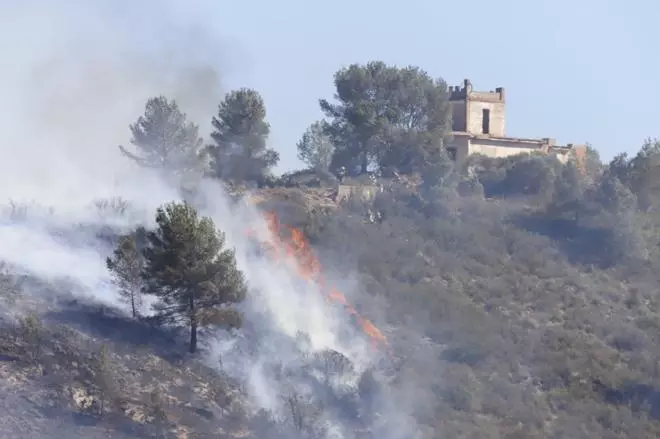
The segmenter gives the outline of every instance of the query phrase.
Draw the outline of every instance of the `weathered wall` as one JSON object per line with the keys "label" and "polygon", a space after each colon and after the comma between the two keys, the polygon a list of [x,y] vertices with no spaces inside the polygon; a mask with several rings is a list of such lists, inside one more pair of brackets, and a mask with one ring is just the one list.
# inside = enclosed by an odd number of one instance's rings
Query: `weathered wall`
{"label": "weathered wall", "polygon": [[467,131],[472,134],[481,134],[482,130],[483,110],[486,109],[490,110],[490,135],[498,137],[505,137],[505,106],[504,102],[488,102],[484,100],[474,100],[470,99],[468,102],[468,122]]}
{"label": "weathered wall", "polygon": [[466,106],[464,100],[459,100],[457,101],[450,101],[450,104],[452,112],[452,131],[466,131],[467,127],[466,122]]}
{"label": "weathered wall", "polygon": [[469,154],[481,154],[488,157],[499,158],[507,157],[523,153],[531,153],[540,150],[541,143],[536,144],[525,142],[519,142],[485,138],[483,139],[470,139]]}

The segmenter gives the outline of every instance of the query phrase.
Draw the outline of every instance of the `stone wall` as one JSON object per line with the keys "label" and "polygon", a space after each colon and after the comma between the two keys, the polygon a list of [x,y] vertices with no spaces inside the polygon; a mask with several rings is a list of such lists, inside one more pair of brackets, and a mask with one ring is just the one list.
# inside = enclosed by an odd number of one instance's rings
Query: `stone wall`
{"label": "stone wall", "polygon": [[496,138],[484,135],[482,136],[473,136],[462,133],[454,133],[454,137],[447,147],[448,153],[456,162],[461,163],[465,161],[467,157],[474,154],[478,154],[494,158],[502,158],[514,156],[520,154],[528,154],[536,152],[540,152],[553,155],[562,163],[567,163],[574,154],[578,161],[584,161],[583,156],[586,149],[585,145],[572,145],[561,147],[556,146],[554,140],[549,138],[537,139],[513,138]]}
{"label": "stone wall", "polygon": [[544,146],[541,142],[517,141],[514,139],[491,139],[485,138],[483,139],[475,138],[469,140],[469,155],[476,154],[481,154],[488,157],[499,158],[507,157],[523,153],[544,152]]}
{"label": "stone wall", "polygon": [[465,79],[462,87],[458,86],[449,86],[449,97],[452,113],[453,122],[452,127],[453,131],[457,131],[466,132],[470,134],[486,134],[484,131],[484,121],[485,109],[488,113],[488,128],[487,133],[497,137],[505,137],[505,90],[501,86],[494,91],[476,91],[472,89],[472,85],[468,79]]}
{"label": "stone wall", "polygon": [[457,100],[455,101],[450,101],[451,110],[452,114],[452,131],[467,131],[466,112],[466,102],[463,100]]}
{"label": "stone wall", "polygon": [[467,132],[471,134],[479,134],[483,133],[483,111],[488,109],[490,122],[489,125],[489,134],[496,137],[505,137],[505,104],[502,102],[493,102],[485,100],[477,100],[469,99],[467,103],[468,107],[468,119]]}

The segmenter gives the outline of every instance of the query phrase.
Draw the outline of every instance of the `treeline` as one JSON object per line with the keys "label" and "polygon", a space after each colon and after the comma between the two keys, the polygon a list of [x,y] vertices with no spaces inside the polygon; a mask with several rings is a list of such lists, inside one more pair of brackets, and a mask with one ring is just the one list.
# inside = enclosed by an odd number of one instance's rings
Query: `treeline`
{"label": "treeline", "polygon": [[[447,85],[442,79],[436,79],[417,67],[400,68],[375,61],[362,65],[354,64],[335,72],[334,79],[336,93],[333,101],[320,99],[320,107],[327,118],[312,123],[297,144],[298,156],[309,168],[338,174],[357,175],[372,171],[380,173],[395,170],[401,173],[413,173],[445,159],[444,144],[450,131],[450,114]],[[269,185],[275,180],[272,171],[279,161],[279,153],[266,145],[271,128],[266,119],[266,105],[258,91],[242,88],[229,92],[218,106],[218,112],[209,119],[213,129],[208,142],[200,137],[198,124],[190,121],[175,101],[162,96],[148,99],[144,114],[130,127],[135,153],[120,145],[123,153],[145,167],[156,168],[178,174],[196,171],[225,181]]]}
{"label": "treeline", "polygon": [[635,155],[619,154],[608,163],[602,163],[596,151],[590,147],[582,170],[574,160],[564,166],[551,157],[542,155],[521,155],[505,159],[493,159],[482,157],[471,157],[462,172],[463,183],[470,181],[469,190],[479,192],[488,197],[513,199],[522,198],[527,207],[533,207],[533,212],[521,218],[522,226],[550,236],[562,245],[573,262],[605,268],[617,267],[631,271],[627,274],[657,269],[660,259],[658,232],[660,221],[657,210],[660,205],[659,179],[660,141],[648,138]]}

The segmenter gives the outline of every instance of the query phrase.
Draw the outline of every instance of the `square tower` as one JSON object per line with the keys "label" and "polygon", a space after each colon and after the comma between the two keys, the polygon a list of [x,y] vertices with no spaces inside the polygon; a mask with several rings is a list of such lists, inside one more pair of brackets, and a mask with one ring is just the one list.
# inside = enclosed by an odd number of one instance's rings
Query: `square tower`
{"label": "square tower", "polygon": [[449,86],[449,100],[452,111],[452,131],[478,136],[495,137],[505,137],[505,91],[503,87],[499,87],[490,92],[474,91],[470,79],[465,79],[462,86]]}

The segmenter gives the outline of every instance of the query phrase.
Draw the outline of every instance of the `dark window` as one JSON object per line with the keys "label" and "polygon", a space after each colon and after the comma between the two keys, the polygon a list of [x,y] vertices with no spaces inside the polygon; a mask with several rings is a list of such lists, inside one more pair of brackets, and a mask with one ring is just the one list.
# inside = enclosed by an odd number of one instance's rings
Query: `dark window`
{"label": "dark window", "polygon": [[452,147],[446,149],[448,155],[451,160],[455,161],[457,156],[457,149]]}
{"label": "dark window", "polygon": [[488,109],[483,109],[482,112],[482,131],[484,134],[488,134],[490,130],[490,110]]}

